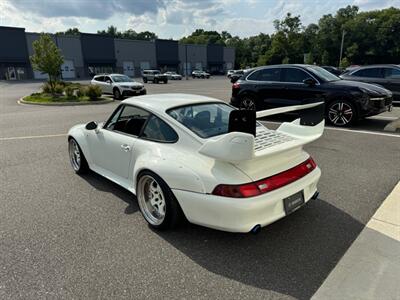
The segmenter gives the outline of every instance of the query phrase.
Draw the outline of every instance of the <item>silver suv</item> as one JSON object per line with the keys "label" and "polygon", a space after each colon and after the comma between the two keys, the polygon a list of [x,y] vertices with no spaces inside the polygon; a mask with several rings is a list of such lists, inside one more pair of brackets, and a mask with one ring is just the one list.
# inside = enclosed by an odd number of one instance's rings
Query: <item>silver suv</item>
{"label": "silver suv", "polygon": [[91,81],[91,84],[94,85],[99,86],[104,94],[112,94],[115,99],[121,99],[122,97],[138,95],[142,95],[146,94],[146,90],[143,84],[135,81],[129,77],[125,75],[121,74],[103,74],[99,75],[95,75]]}
{"label": "silver suv", "polygon": [[164,82],[165,84],[168,83],[168,79],[167,75],[163,74],[158,70],[143,70],[142,73],[142,78],[144,83],[148,83],[146,82],[151,81],[154,83],[157,83]]}

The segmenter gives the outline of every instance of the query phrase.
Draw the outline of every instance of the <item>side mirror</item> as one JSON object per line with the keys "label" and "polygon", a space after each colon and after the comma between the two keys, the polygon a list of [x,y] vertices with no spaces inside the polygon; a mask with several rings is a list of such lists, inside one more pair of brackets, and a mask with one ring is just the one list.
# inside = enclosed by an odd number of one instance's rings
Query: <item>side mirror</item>
{"label": "side mirror", "polygon": [[92,122],[87,123],[85,127],[87,130],[93,130],[97,129],[98,125],[95,121],[90,121]]}
{"label": "side mirror", "polygon": [[317,82],[312,78],[305,78],[307,79],[303,80],[303,83],[309,86],[312,86],[316,84]]}
{"label": "side mirror", "polygon": [[111,84],[111,81],[109,80],[106,81],[107,84]]}

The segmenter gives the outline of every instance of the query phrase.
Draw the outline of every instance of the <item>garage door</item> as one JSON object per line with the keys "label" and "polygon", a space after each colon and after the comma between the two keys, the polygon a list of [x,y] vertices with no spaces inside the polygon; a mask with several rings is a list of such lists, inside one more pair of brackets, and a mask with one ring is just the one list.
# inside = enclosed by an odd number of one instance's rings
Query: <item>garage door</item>
{"label": "garage door", "polygon": [[75,75],[74,64],[72,60],[65,60],[61,67],[62,75],[63,79],[74,78],[75,78]]}
{"label": "garage door", "polygon": [[48,75],[47,73],[43,73],[40,71],[34,71],[34,78],[37,79],[48,79]]}
{"label": "garage door", "polygon": [[199,62],[197,64],[196,62],[195,68],[196,70],[200,70],[201,72],[202,68],[202,64],[203,63]]}
{"label": "garage door", "polygon": [[140,68],[141,70],[145,70],[150,69],[150,63],[147,61],[144,61],[140,62]]}
{"label": "garage door", "polygon": [[123,71],[125,75],[133,77],[134,75],[134,63],[131,61],[124,61],[123,64]]}
{"label": "garage door", "polygon": [[187,66],[186,63],[183,63],[183,75],[186,75],[186,71],[188,76],[189,75],[191,74],[191,63],[187,63]]}

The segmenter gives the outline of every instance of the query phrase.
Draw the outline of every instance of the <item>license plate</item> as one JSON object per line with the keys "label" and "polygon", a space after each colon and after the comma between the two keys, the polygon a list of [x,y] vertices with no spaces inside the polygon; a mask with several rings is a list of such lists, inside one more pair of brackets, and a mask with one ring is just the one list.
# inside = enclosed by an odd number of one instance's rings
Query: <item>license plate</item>
{"label": "license plate", "polygon": [[283,199],[284,207],[286,215],[287,215],[295,211],[299,208],[305,203],[303,193],[302,191]]}

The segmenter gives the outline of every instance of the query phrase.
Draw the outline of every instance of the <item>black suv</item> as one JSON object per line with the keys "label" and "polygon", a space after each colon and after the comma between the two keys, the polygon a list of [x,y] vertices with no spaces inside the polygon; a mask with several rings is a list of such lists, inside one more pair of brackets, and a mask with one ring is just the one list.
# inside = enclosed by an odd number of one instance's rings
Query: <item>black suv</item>
{"label": "black suv", "polygon": [[373,65],[355,68],[350,71],[346,72],[340,76],[342,79],[349,80],[378,84],[389,90],[393,93],[393,101],[399,103],[400,103],[400,65],[388,65]]}
{"label": "black suv", "polygon": [[384,88],[370,84],[343,80],[320,67],[312,65],[277,65],[273,66],[261,67],[247,71],[232,87],[232,93],[231,104],[239,108],[260,110],[286,106],[303,104],[318,101],[325,101],[327,121],[337,126],[347,126],[362,118],[378,114],[390,110],[392,106],[392,93]]}
{"label": "black suv", "polygon": [[142,73],[142,78],[144,83],[148,83],[146,82],[151,81],[154,83],[158,83],[163,82],[166,84],[168,83],[168,78],[166,74],[162,74],[159,70],[143,70]]}

